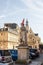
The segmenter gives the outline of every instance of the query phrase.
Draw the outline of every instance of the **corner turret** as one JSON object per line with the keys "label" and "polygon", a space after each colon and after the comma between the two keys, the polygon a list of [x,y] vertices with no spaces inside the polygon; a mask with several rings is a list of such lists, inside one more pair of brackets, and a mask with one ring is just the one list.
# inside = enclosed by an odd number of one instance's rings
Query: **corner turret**
{"label": "corner turret", "polygon": [[29,30],[28,20],[26,20],[26,27],[27,33]]}

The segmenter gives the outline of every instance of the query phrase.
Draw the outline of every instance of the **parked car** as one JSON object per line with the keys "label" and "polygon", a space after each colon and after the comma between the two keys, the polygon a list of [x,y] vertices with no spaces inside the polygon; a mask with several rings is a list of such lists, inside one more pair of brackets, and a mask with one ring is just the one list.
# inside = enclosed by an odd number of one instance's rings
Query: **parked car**
{"label": "parked car", "polygon": [[0,65],[7,65],[5,64],[10,65],[12,64],[13,65],[13,61],[11,56],[9,50],[0,50]]}
{"label": "parked car", "polygon": [[39,51],[36,49],[29,49],[29,57],[31,58],[35,58],[39,56]]}
{"label": "parked car", "polygon": [[18,58],[18,51],[16,50],[11,49],[8,51],[10,51],[13,61],[16,61]]}

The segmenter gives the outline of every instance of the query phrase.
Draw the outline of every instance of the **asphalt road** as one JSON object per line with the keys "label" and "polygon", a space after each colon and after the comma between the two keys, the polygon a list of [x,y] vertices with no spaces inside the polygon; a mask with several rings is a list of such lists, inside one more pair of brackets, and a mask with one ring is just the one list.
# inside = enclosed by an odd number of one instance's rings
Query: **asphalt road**
{"label": "asphalt road", "polygon": [[40,57],[38,57],[34,60],[32,61],[39,61],[43,62],[43,54],[40,54]]}
{"label": "asphalt road", "polygon": [[32,63],[29,65],[41,65],[43,62],[43,54],[40,54],[40,57],[35,58],[37,59],[32,60]]}

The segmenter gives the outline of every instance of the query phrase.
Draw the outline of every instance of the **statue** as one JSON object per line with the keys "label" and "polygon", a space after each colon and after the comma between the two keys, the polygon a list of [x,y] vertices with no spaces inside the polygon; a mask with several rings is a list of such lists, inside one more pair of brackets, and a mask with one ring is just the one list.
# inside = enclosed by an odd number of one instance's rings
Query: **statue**
{"label": "statue", "polygon": [[20,33],[20,42],[21,44],[19,45],[24,44],[22,45],[27,45],[27,33],[26,29],[24,25],[24,18],[21,24]]}

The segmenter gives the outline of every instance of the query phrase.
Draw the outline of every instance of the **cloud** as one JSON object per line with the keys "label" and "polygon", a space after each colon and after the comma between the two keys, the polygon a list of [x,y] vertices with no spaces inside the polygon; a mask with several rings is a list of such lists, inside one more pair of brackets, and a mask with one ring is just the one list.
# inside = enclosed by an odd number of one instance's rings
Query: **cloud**
{"label": "cloud", "polygon": [[[7,10],[6,17],[12,17],[18,15],[22,15],[22,14],[24,11],[25,15],[28,13],[27,17],[28,15],[37,17],[43,20],[42,18],[43,18],[43,2],[39,0],[21,0],[21,2],[22,2],[28,7],[24,9],[22,8],[23,9],[19,8],[9,11],[10,10]],[[3,17],[4,16],[0,17],[2,20]],[[41,6],[42,8],[40,8]],[[14,6],[14,8],[15,8],[15,7]]]}
{"label": "cloud", "polygon": [[6,17],[5,16],[5,15],[0,15],[0,20]]}
{"label": "cloud", "polygon": [[[28,8],[30,8],[37,11],[42,11],[43,9],[43,8],[40,8],[40,6],[43,6],[43,2],[39,0],[22,0]],[[38,6],[37,7],[37,5],[38,5]]]}

